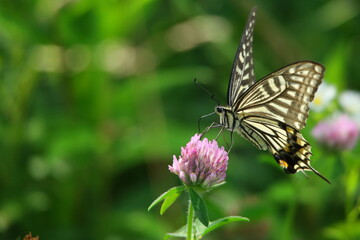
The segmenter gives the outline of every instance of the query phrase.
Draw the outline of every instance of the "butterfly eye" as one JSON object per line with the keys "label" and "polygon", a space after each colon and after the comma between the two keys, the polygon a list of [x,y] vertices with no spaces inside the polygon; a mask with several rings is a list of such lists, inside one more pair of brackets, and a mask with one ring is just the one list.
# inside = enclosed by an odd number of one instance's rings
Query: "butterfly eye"
{"label": "butterfly eye", "polygon": [[223,112],[223,108],[218,106],[219,107],[215,107],[217,108],[215,109],[217,113],[222,113]]}

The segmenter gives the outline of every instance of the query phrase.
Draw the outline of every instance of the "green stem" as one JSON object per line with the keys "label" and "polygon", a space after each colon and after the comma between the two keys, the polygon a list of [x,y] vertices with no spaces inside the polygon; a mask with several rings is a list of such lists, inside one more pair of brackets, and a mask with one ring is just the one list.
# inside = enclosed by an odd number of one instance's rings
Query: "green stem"
{"label": "green stem", "polygon": [[296,211],[296,207],[297,203],[296,201],[290,201],[288,207],[288,208],[285,219],[284,226],[282,227],[283,231],[282,232],[281,239],[285,239],[284,240],[288,239],[292,239],[291,237],[293,230],[292,232],[292,227],[294,223],[294,219]]}
{"label": "green stem", "polygon": [[189,201],[188,211],[187,222],[187,240],[193,240],[193,224],[194,214],[194,210],[192,206],[190,199]]}

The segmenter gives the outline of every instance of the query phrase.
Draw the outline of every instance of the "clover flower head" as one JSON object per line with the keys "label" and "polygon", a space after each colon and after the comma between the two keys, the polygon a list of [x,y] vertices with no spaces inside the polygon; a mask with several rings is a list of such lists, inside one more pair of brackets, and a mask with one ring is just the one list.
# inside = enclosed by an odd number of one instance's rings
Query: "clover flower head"
{"label": "clover flower head", "polygon": [[175,155],[173,157],[173,164],[169,168],[170,172],[177,174],[183,183],[188,186],[199,186],[205,189],[207,189],[217,184],[224,182],[228,163],[228,154],[223,147],[220,148],[215,140],[210,141],[206,138],[200,140],[201,135],[195,134],[191,139],[191,140],[186,146],[181,148],[181,154],[177,159]]}
{"label": "clover flower head", "polygon": [[325,109],[334,98],[336,95],[336,87],[333,85],[328,84],[325,82],[323,82],[319,87],[316,93],[313,101],[310,105],[310,108],[315,111],[318,112],[320,112]]}
{"label": "clover flower head", "polygon": [[340,150],[352,149],[355,145],[358,139],[359,135],[359,128],[356,122],[346,115],[342,114],[321,122],[313,128],[312,134],[317,140],[329,147],[334,147]]}

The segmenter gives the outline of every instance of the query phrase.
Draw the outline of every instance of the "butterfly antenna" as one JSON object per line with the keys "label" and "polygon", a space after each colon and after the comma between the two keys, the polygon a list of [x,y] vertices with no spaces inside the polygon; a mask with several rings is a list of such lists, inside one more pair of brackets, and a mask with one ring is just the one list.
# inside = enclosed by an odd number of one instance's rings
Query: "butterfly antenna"
{"label": "butterfly antenna", "polygon": [[206,87],[205,89],[205,86],[198,82],[196,78],[195,77],[194,82],[195,84],[203,90],[209,95],[210,95],[211,99],[215,101],[217,104],[217,106],[220,106],[220,101],[219,103],[218,99],[216,99],[214,94],[210,92]]}

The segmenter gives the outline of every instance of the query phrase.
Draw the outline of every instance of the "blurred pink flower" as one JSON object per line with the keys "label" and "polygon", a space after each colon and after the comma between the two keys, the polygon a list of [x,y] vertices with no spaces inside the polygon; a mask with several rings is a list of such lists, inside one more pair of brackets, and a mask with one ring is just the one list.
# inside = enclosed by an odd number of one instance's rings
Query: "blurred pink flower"
{"label": "blurred pink flower", "polygon": [[173,165],[168,167],[171,173],[177,174],[183,183],[188,186],[200,186],[205,189],[209,188],[214,185],[224,182],[226,175],[228,160],[228,154],[223,147],[219,148],[217,143],[215,140],[209,141],[206,139],[200,140],[200,134],[195,134],[191,139],[191,140],[186,146],[181,148],[181,156],[177,159],[175,155],[173,157]]}
{"label": "blurred pink flower", "polygon": [[320,122],[317,126],[313,129],[312,134],[317,140],[329,147],[335,147],[341,150],[352,149],[355,145],[358,139],[359,135],[359,129],[355,121],[354,121],[346,115],[340,115],[335,118]]}

